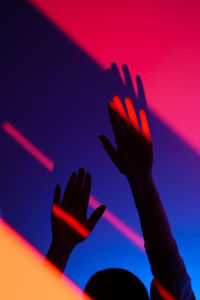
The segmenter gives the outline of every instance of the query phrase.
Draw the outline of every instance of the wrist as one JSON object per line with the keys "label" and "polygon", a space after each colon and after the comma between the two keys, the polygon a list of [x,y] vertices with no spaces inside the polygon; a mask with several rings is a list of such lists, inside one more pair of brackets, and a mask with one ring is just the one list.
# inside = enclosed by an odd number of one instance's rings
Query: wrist
{"label": "wrist", "polygon": [[71,252],[76,245],[76,243],[75,243],[71,240],[67,240],[64,242],[59,240],[55,238],[53,238],[51,243],[51,247],[54,249],[55,249],[60,252],[69,252],[71,249]]}
{"label": "wrist", "polygon": [[134,197],[135,203],[137,208],[147,209],[153,205],[155,208],[160,201],[160,199],[159,194],[155,186],[153,178],[151,173],[147,174],[137,174],[137,176],[127,178],[131,188]]}
{"label": "wrist", "polygon": [[49,261],[57,268],[63,273],[70,255],[72,251],[75,246],[74,244],[64,245],[58,241],[54,240],[52,240],[50,247],[46,256],[46,259]]}
{"label": "wrist", "polygon": [[132,185],[143,186],[147,184],[150,185],[148,184],[153,184],[154,182],[151,171],[150,173],[143,173],[137,172],[136,174],[136,172],[126,176],[129,183],[130,184]]}

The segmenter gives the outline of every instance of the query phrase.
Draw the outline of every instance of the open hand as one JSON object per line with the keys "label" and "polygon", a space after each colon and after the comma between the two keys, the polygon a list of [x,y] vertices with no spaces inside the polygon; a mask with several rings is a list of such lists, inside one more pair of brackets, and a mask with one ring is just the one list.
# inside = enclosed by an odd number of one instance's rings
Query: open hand
{"label": "open hand", "polygon": [[60,245],[67,246],[71,245],[73,246],[85,240],[103,214],[106,208],[104,205],[99,206],[92,214],[87,220],[87,211],[91,187],[91,175],[87,172],[85,176],[85,171],[83,168],[79,168],[78,176],[75,172],[71,175],[64,193],[62,202],[60,202],[61,194],[61,189],[60,185],[57,185],[55,190],[54,197],[54,202],[52,212],[52,232],[53,242]]}
{"label": "open hand", "polygon": [[112,145],[108,138],[103,135],[98,136],[103,144],[106,151],[121,173],[125,174],[129,178],[134,178],[138,176],[151,175],[152,170],[153,158],[153,150],[151,137],[147,119],[145,112],[142,110],[139,111],[140,120],[140,124],[139,124],[135,110],[130,98],[128,97],[124,98],[128,115],[125,111],[122,102],[118,96],[114,96],[112,101],[109,102],[108,107],[110,119],[112,126],[115,138],[117,149]]}

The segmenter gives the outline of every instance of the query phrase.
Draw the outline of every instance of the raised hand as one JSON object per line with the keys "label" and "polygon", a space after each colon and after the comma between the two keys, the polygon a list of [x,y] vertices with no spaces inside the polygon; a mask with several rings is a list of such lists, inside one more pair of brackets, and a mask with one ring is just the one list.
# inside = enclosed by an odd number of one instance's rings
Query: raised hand
{"label": "raised hand", "polygon": [[[118,96],[114,96],[112,101],[109,102],[108,107],[110,119],[112,126],[115,138],[117,149],[112,145],[108,138],[101,134],[99,137],[103,144],[105,149],[112,160],[118,168],[120,172],[124,174],[129,178],[134,178],[138,176],[151,175],[152,170],[153,158],[153,150],[151,137],[147,119],[145,112],[142,110],[139,111],[140,121],[140,125],[135,111],[135,110],[130,98],[128,97],[125,98],[125,103],[128,115],[125,111],[122,102]],[[138,90],[142,87],[138,86]]]}
{"label": "raised hand", "polygon": [[[139,109],[143,109],[147,112],[147,103],[141,78],[138,74],[136,77],[137,88],[134,86],[128,66],[126,64],[122,65],[122,73],[120,73],[119,68],[118,68],[116,63],[113,62],[110,67],[105,72],[106,76],[109,99],[112,99],[114,95],[118,95],[121,99],[125,99],[126,97],[130,97],[134,103],[134,107],[136,111],[139,111]],[[124,80],[122,78],[121,74],[123,74]]]}
{"label": "raised hand", "polygon": [[[145,112],[146,108],[146,101],[144,92],[142,82],[139,76],[136,77],[137,87],[137,94],[126,65],[122,67],[125,80],[124,84],[116,64],[112,64],[111,69],[107,70],[107,74],[114,83],[112,96],[117,94],[121,96],[121,99],[125,99],[127,114],[119,96],[114,96],[112,101],[109,102],[108,106],[109,114],[116,142],[116,149],[104,135],[100,135],[99,137],[103,144],[105,149],[112,160],[121,172],[127,176],[139,216],[145,243],[145,247],[151,267],[154,278],[152,285],[151,296],[157,298],[159,294],[164,296],[167,299],[178,299],[186,297],[189,299],[195,299],[192,290],[190,280],[172,234],[167,217],[152,177],[153,154],[153,150],[151,137],[147,119]],[[183,282],[183,278],[186,285],[174,284],[174,282]],[[140,112],[137,115],[135,110]],[[170,261],[169,265],[166,261]],[[177,259],[173,260],[174,256]],[[134,106],[131,101],[132,98]]]}
{"label": "raised hand", "polygon": [[52,212],[52,231],[53,243],[65,247],[73,246],[85,240],[90,233],[93,229],[105,210],[105,206],[102,205],[96,209],[87,220],[87,211],[90,193],[91,185],[91,175],[87,172],[85,176],[85,171],[83,168],[79,168],[78,176],[74,171],[71,176],[69,180],[63,196],[62,202],[60,202],[61,194],[61,189],[60,185],[57,185],[55,190],[54,197],[54,202]]}

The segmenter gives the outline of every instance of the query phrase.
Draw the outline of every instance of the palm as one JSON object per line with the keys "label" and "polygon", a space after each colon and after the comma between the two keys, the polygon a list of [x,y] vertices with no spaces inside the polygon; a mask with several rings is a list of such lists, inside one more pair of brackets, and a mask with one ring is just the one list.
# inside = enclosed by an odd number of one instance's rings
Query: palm
{"label": "palm", "polygon": [[124,174],[128,176],[132,176],[132,173],[137,174],[151,173],[153,158],[152,143],[143,136],[140,132],[136,131],[133,133],[131,133],[131,130],[134,131],[134,128],[130,128],[130,131],[124,132],[120,135],[119,141],[116,141],[119,160],[118,165],[119,170]]}
{"label": "palm", "polygon": [[[72,227],[56,216],[52,212],[52,220],[51,218],[52,224],[52,233],[53,239],[54,239],[60,243],[65,244],[69,244],[69,242],[73,242],[75,244],[82,242],[84,239],[84,237],[76,232]],[[83,222],[82,223],[83,225]]]}
{"label": "palm", "polygon": [[102,205],[95,210],[92,214],[88,220],[87,215],[87,211],[90,193],[91,185],[91,177],[89,173],[85,173],[85,169],[80,169],[77,177],[76,173],[72,173],[72,174],[65,190],[62,202],[60,204],[61,189],[59,185],[56,186],[54,197],[54,203],[52,213],[52,232],[53,240],[59,243],[64,245],[75,244],[82,242],[90,233],[93,229],[105,210],[105,206]]}
{"label": "palm", "polygon": [[109,102],[109,113],[117,147],[117,149],[115,149],[107,138],[101,135],[100,138],[103,143],[106,150],[113,161],[122,173],[128,177],[140,174],[150,174],[152,169],[153,159],[153,154],[152,143],[147,119],[144,111],[140,109],[140,119],[141,129],[134,109],[131,99],[126,97],[125,102],[128,114],[127,115],[120,100],[118,96],[114,96],[113,101]]}

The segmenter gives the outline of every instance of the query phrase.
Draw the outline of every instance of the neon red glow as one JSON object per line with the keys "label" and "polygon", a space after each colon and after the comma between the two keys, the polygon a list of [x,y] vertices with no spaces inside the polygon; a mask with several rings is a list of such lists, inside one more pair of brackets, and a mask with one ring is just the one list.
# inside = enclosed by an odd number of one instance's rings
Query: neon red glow
{"label": "neon red glow", "polygon": [[[132,229],[127,225],[124,223],[110,211],[107,209],[106,209],[103,215],[104,219],[106,220],[113,226],[128,239],[143,252],[145,253],[144,243],[144,239]],[[92,196],[90,196],[90,200],[89,203],[92,208],[95,209],[100,205],[102,205]]]}
{"label": "neon red glow", "polygon": [[59,207],[54,204],[53,206],[53,210],[52,211],[55,216],[59,218],[71,227],[80,235],[85,238],[87,238],[90,233],[90,231],[81,224],[78,220],[68,213]]}
{"label": "neon red glow", "polygon": [[122,103],[119,97],[120,96],[114,96],[113,99],[114,104],[117,111],[120,116],[125,120],[127,120],[127,116]]}
{"label": "neon red glow", "polygon": [[91,298],[84,294],[82,290],[75,285],[72,281],[65,276],[60,281],[60,272],[50,263],[43,257],[18,234],[1,219],[0,220],[0,264],[1,268],[0,277],[1,286],[0,293],[0,299],[9,300],[13,299],[18,300],[23,300],[27,299],[31,300],[40,299],[56,300],[54,299],[64,300],[68,299],[73,300],[83,300],[81,299],[89,300]]}
{"label": "neon red glow", "polygon": [[139,113],[141,122],[141,126],[142,132],[146,139],[150,140],[150,141],[152,140],[151,137],[150,131],[147,118],[145,113],[144,110],[140,110]]}
{"label": "neon red glow", "polygon": [[46,168],[50,171],[52,172],[54,167],[54,162],[45,155],[37,148],[25,137],[11,124],[8,122],[3,122],[2,127],[2,129],[16,141],[27,151],[36,159]]}
{"label": "neon red glow", "polygon": [[152,285],[153,283],[156,287],[159,293],[162,298],[162,299],[169,300],[175,300],[177,299],[173,296],[165,289],[163,287],[159,282],[159,281],[154,278],[152,282]]}
{"label": "neon red glow", "polygon": [[61,30],[90,56],[104,68],[109,67],[111,62],[115,62],[120,66],[126,62],[132,75],[140,74],[144,82],[149,108],[158,118],[200,154],[200,141],[199,137],[200,127],[199,117],[200,105],[200,91],[199,87],[200,69],[200,44],[199,40],[200,22],[200,1],[192,1],[189,6],[187,1],[173,0],[162,2],[158,0],[149,1],[143,0],[137,1],[123,0],[125,1],[105,0],[98,1],[88,0],[71,0],[66,1],[60,0],[28,0],[35,6]]}
{"label": "neon red glow", "polygon": [[[142,251],[145,252],[144,247],[144,241],[142,237],[141,237],[118,218],[107,209],[106,210],[103,215],[104,218],[120,232],[123,234]],[[35,157],[35,152],[32,150],[36,150],[36,153],[41,152],[31,143],[16,129],[8,122],[4,122],[2,125],[2,129],[18,142],[21,145],[32,155]],[[53,213],[69,224],[69,225],[74,226],[74,229],[78,231],[82,236],[87,237],[90,232],[82,226],[78,221],[68,214],[57,207],[53,206]],[[101,204],[91,195],[89,204],[92,208],[96,208]],[[50,161],[50,165],[46,166],[49,171],[52,171],[53,165],[54,167],[54,162]],[[45,164],[43,160],[37,158],[41,164]],[[49,160],[45,155],[41,153],[43,157],[47,159],[47,163]],[[70,224],[67,222],[71,222]]]}
{"label": "neon red glow", "polygon": [[128,114],[129,120],[131,124],[135,129],[140,130],[139,125],[136,114],[134,107],[130,98],[128,96],[126,99],[125,97],[125,102]]}
{"label": "neon red glow", "polygon": [[114,96],[113,99],[113,103],[111,100],[109,103],[110,108],[113,110],[126,121],[127,121],[137,130],[147,139],[151,142],[152,141],[149,127],[147,118],[145,113],[144,110],[141,109],[139,112],[141,124],[141,129],[140,131],[139,125],[135,111],[135,110],[130,98],[126,97],[125,102],[129,118],[129,120],[127,116],[122,103],[119,97],[118,96]]}
{"label": "neon red glow", "polygon": [[[0,247],[0,260],[1,270],[0,281],[2,282],[3,289],[1,289],[1,294],[3,295],[3,299],[7,300],[14,299],[18,300],[25,299],[45,299],[46,295],[48,295],[48,299],[52,300],[59,296],[59,299],[66,299],[79,300],[77,299],[87,300],[91,299],[86,295],[68,279],[65,276],[65,287],[61,286],[57,287],[58,283],[57,278],[60,278],[60,272],[58,277],[56,274],[57,270],[51,264],[46,262],[41,269],[41,261],[44,260],[39,253],[12,229],[0,218],[0,240],[5,247]],[[2,129],[12,137],[42,164],[49,170],[53,170],[54,163],[43,154],[31,143],[14,127],[8,122],[4,122],[2,125]],[[124,223],[110,211],[107,208],[103,215],[104,218],[135,245],[145,254],[144,239]],[[78,232],[78,233],[85,238],[91,233],[87,229],[72,216],[57,206],[53,204],[53,214],[68,224]],[[154,283],[157,287],[160,294],[168,300],[176,300],[158,283],[160,282],[154,280]],[[89,204],[94,210],[101,205],[93,196],[90,196]],[[120,106],[118,105],[123,117],[125,112],[122,111]],[[146,118],[146,115],[142,113],[142,120]],[[144,126],[144,131],[148,132],[148,128]],[[12,279],[12,289],[10,289],[10,282]],[[10,274],[14,275],[14,279],[11,278]],[[143,122],[148,124],[147,119]],[[10,264],[12,270],[8,269]],[[40,262],[39,269],[38,266],[38,262]],[[27,285],[27,278],[30,279],[29,280]],[[32,282],[34,282],[34,290],[33,287]],[[15,250],[13,256],[13,248]],[[113,104],[115,108],[115,104],[111,102]]]}
{"label": "neon red glow", "polygon": [[[61,281],[60,278],[60,273],[52,264],[45,260],[37,250],[32,247],[29,243],[9,226],[0,218],[0,242],[3,247],[0,247],[0,259],[1,271],[0,275],[1,289],[0,291],[1,299],[8,300],[13,299],[18,300],[27,299],[32,300],[39,299],[43,299],[56,300],[54,299],[64,300],[68,299],[75,300],[88,300],[92,299],[85,294],[69,279],[65,275]],[[165,290],[158,281],[154,279],[153,281],[163,299],[170,300],[177,300]],[[91,200],[95,209],[100,204],[94,199]]]}

